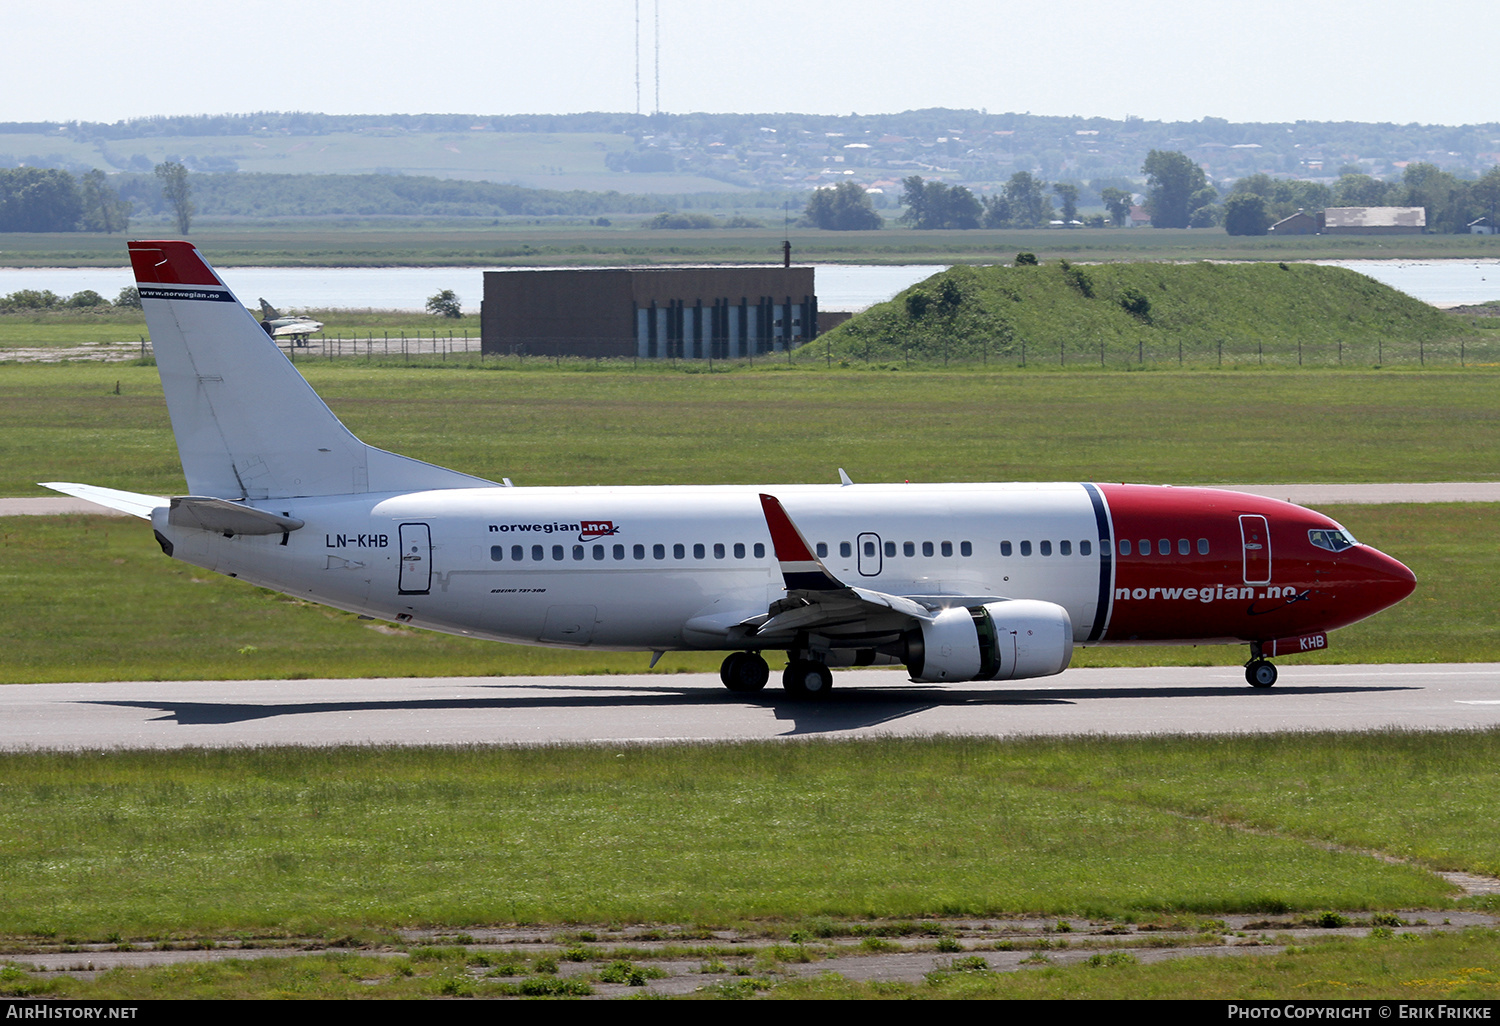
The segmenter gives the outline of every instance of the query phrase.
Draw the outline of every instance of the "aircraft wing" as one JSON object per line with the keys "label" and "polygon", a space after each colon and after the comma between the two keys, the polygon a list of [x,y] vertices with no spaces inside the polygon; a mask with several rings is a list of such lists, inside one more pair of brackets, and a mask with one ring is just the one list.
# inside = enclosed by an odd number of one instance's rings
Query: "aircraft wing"
{"label": "aircraft wing", "polygon": [[739,625],[757,637],[807,630],[870,636],[896,634],[912,626],[914,621],[931,620],[947,601],[930,606],[906,597],[846,585],[827,570],[775,497],[764,493],[759,497],[786,585],[787,598],[774,603],[768,613],[749,618]]}
{"label": "aircraft wing", "polygon": [[167,498],[77,483],[61,482],[42,482],[41,486],[150,521],[153,509],[170,505]]}

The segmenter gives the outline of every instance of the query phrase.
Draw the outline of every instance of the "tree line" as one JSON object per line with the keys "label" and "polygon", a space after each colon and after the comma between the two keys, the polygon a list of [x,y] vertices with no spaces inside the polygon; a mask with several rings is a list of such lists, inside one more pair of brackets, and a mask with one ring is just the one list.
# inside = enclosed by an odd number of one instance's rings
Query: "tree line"
{"label": "tree line", "polygon": [[[1307,180],[1283,179],[1260,173],[1240,178],[1222,194],[1193,159],[1180,152],[1151,150],[1141,168],[1146,181],[1145,207],[1155,228],[1225,228],[1230,235],[1265,235],[1273,224],[1296,213],[1345,206],[1424,207],[1428,232],[1444,234],[1461,233],[1482,217],[1491,227],[1500,223],[1500,164],[1474,180],[1463,179],[1428,162],[1407,165],[1399,181],[1385,182],[1348,165],[1333,186]],[[1128,190],[1110,185],[1096,189],[1107,213],[1078,218],[1079,186],[1075,183],[1049,183],[1026,172],[1015,172],[999,193],[980,197],[966,187],[911,176],[903,180],[901,224],[918,229],[1036,228],[1058,221],[1070,226],[1126,225],[1134,198]],[[801,222],[807,226],[839,230],[882,228],[864,189],[852,182],[816,191],[808,201]],[[1054,195],[1062,209],[1052,206]]]}
{"label": "tree line", "polygon": [[[127,230],[135,202],[121,197],[102,170],[94,169],[77,178],[66,170],[23,167],[0,170],[0,232],[71,232],[78,231],[111,233]],[[180,163],[167,162],[155,167],[154,176],[159,184],[162,199],[173,214],[180,232],[188,234],[194,207],[187,170]]]}
{"label": "tree line", "polygon": [[108,182],[104,172],[96,169],[78,178],[66,170],[27,168],[0,169],[0,232],[58,232],[89,231],[110,233],[124,230],[128,225],[131,209],[129,202],[122,200]]}

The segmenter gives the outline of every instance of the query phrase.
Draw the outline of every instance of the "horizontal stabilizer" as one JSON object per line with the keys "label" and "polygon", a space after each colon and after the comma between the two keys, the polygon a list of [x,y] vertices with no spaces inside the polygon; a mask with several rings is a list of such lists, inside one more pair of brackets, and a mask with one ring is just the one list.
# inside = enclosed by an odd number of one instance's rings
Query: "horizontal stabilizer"
{"label": "horizontal stabilizer", "polygon": [[153,509],[168,505],[167,498],[84,484],[65,482],[41,482],[41,486],[150,521]]}
{"label": "horizontal stabilizer", "polygon": [[213,497],[188,496],[171,498],[168,523],[176,527],[194,528],[219,533],[239,535],[265,535],[292,532],[304,526],[304,521],[222,499]]}

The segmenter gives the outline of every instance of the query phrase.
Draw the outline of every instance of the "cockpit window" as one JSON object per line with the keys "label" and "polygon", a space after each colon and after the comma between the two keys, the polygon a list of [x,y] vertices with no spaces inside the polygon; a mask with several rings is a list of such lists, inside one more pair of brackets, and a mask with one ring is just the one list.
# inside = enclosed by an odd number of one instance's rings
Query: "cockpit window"
{"label": "cockpit window", "polygon": [[1309,541],[1315,546],[1333,552],[1339,552],[1358,544],[1346,531],[1339,529],[1311,529],[1309,533]]}

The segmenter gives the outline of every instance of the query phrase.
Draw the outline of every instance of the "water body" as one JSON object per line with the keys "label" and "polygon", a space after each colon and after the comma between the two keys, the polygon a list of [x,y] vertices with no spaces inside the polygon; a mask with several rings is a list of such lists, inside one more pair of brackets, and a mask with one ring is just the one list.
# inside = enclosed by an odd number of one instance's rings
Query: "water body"
{"label": "water body", "polygon": [[[233,267],[222,270],[238,297],[253,308],[262,296],[278,308],[423,310],[426,298],[446,288],[456,291],[466,313],[478,314],[482,291],[484,267],[296,268]],[[1401,261],[1317,261],[1354,270],[1437,306],[1450,306],[1500,300],[1500,261],[1447,260]],[[820,309],[857,311],[887,300],[909,286],[945,269],[938,265],[816,265]],[[134,279],[127,267],[113,268],[0,268],[0,295],[23,289],[50,290],[63,297],[89,288],[111,300]]]}

